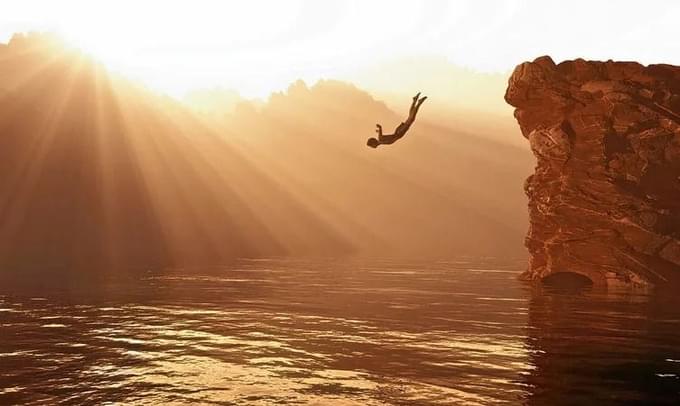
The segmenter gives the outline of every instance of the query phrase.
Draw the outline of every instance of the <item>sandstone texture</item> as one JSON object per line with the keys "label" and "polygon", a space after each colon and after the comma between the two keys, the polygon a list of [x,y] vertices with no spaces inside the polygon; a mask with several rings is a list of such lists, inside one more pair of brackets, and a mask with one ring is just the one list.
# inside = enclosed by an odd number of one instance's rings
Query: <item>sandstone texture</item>
{"label": "sandstone texture", "polygon": [[530,227],[525,242],[531,256],[529,267],[523,275],[527,280],[541,280],[556,273],[569,272],[586,276],[597,285],[672,285],[680,282],[680,67],[668,65],[643,65],[633,62],[601,62],[578,59],[557,64],[545,56],[518,66],[510,77],[505,100],[516,108],[515,117],[537,160],[535,171],[526,181],[525,190],[529,198]]}

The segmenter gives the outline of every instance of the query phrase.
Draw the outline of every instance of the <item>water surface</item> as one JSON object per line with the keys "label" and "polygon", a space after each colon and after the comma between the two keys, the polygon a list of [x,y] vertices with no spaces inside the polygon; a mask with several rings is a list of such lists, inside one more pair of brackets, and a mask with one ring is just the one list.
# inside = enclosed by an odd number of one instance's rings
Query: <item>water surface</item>
{"label": "water surface", "polygon": [[364,405],[523,404],[527,405],[620,404],[680,404],[680,305],[670,296],[640,292],[561,291],[527,286],[515,278],[524,265],[517,261],[478,258],[433,262],[314,260],[244,260],[236,266],[211,269],[150,272],[134,278],[119,278],[101,282],[58,282],[4,283],[0,288],[0,404],[213,404],[236,405],[302,404]]}

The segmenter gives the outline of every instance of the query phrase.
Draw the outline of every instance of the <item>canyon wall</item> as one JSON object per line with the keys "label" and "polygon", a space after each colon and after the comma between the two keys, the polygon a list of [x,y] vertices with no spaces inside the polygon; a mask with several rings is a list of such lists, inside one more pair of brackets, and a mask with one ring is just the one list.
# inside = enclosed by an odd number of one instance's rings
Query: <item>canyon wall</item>
{"label": "canyon wall", "polygon": [[542,280],[558,273],[573,273],[583,275],[598,285],[676,285],[680,279],[680,67],[668,65],[643,65],[633,62],[601,62],[578,59],[557,64],[545,56],[518,66],[510,77],[505,100],[516,108],[515,117],[537,160],[535,171],[525,182],[525,191],[529,198],[530,224],[526,244],[531,256],[529,266],[523,277],[528,280]]}

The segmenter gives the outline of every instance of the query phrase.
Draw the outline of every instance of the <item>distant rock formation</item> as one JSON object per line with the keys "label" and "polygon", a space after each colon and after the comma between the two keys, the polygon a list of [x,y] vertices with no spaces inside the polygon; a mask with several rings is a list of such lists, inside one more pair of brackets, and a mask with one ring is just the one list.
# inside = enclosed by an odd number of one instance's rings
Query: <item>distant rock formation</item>
{"label": "distant rock formation", "polygon": [[225,141],[225,137],[200,121],[183,106],[113,74],[79,51],[63,48],[48,35],[14,35],[8,45],[0,48],[0,211],[0,276],[33,272],[55,273],[59,270],[77,270],[97,274],[106,270],[145,269],[151,267],[220,265],[241,257],[263,257],[287,255],[341,255],[353,252],[353,246],[323,220]]}
{"label": "distant rock formation", "polygon": [[523,275],[527,280],[541,280],[556,273],[569,272],[586,276],[597,285],[666,285],[680,281],[680,67],[665,65],[644,66],[634,62],[598,62],[579,59],[555,64],[550,57],[545,56],[518,66],[511,76],[505,98],[515,108],[515,116],[537,159],[536,172],[526,180],[525,190],[529,198],[530,228],[525,242],[531,256],[529,268]]}
{"label": "distant rock formation", "polygon": [[260,103],[243,102],[222,111],[197,115],[184,106],[113,73],[76,49],[64,48],[58,41],[40,34],[17,35],[6,45],[0,44],[0,280],[7,274],[23,276],[34,271],[61,278],[62,270],[76,269],[95,274],[133,269],[216,266],[243,257],[302,256],[339,257],[347,254],[407,258],[456,258],[462,255],[516,257],[525,252],[518,242],[527,220],[518,180],[531,169],[533,159],[526,149],[430,122],[431,116],[419,122],[398,149],[378,155],[364,147],[365,136],[371,134],[376,122],[397,123],[404,117],[352,84],[325,79],[309,87],[302,81]]}

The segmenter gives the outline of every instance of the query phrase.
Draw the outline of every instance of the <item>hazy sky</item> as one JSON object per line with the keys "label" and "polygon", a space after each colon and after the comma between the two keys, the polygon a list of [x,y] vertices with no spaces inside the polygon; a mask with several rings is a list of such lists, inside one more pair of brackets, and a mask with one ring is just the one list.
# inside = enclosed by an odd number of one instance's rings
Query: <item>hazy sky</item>
{"label": "hazy sky", "polygon": [[114,69],[145,82],[155,88],[178,95],[192,88],[219,86],[236,89],[246,96],[264,96],[271,91],[281,89],[299,77],[311,82],[323,77],[344,77],[350,72],[407,56],[434,55],[445,56],[452,63],[485,72],[506,72],[522,61],[548,53],[556,60],[572,58],[639,60],[644,63],[666,62],[680,65],[680,2],[669,0],[564,1],[540,0],[426,0],[245,0],[239,1],[181,0],[122,0],[108,1],[86,0],[3,1],[0,16],[0,39],[4,42],[16,31],[53,30],[101,59]]}

